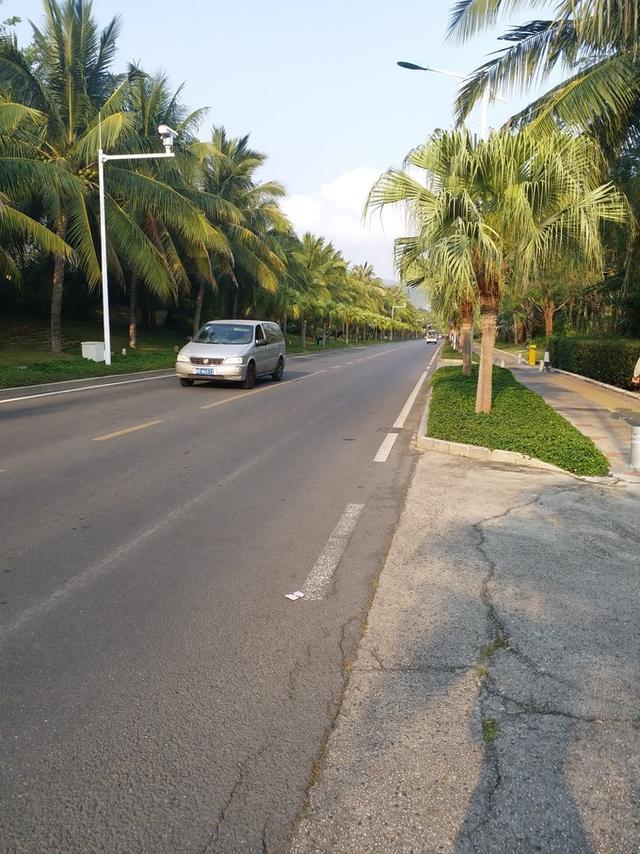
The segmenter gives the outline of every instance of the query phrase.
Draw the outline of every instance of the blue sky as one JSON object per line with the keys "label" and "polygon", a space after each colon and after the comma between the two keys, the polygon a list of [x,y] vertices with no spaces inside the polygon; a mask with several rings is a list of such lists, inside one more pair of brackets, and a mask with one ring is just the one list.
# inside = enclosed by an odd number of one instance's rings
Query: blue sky
{"label": "blue sky", "polygon": [[[374,178],[391,165],[400,165],[406,153],[437,127],[450,126],[456,83],[440,75],[405,71],[395,65],[400,58],[466,73],[482,63],[488,53],[505,45],[494,38],[501,30],[484,34],[462,46],[445,40],[452,0],[324,0],[320,2],[279,0],[233,3],[199,0],[136,2],[121,0],[94,0],[94,13],[102,27],[117,13],[123,18],[117,68],[134,59],[149,71],[165,70],[174,85],[185,82],[184,100],[190,108],[208,106],[210,110],[200,135],[206,137],[211,124],[223,124],[231,135],[250,133],[252,144],[270,156],[262,176],[283,181],[290,196],[285,206],[297,229],[326,234],[353,264],[368,260],[384,278],[392,278],[392,239],[406,228],[400,216],[385,217],[384,232],[378,221],[363,225],[360,220],[366,193]],[[21,45],[29,39],[28,19],[41,21],[41,0],[4,0],[1,17],[19,15],[24,22],[16,28]],[[515,100],[511,109],[496,104],[490,111],[490,124],[497,126],[522,102]]]}

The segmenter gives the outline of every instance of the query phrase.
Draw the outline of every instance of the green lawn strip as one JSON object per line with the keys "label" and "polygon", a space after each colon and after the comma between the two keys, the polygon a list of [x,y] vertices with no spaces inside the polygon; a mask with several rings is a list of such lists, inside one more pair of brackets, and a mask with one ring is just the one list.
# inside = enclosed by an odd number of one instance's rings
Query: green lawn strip
{"label": "green lawn strip", "polygon": [[459,367],[445,367],[438,370],[433,377],[427,434],[431,437],[456,442],[518,452],[556,465],[574,474],[594,476],[609,474],[609,461],[595,446],[591,440],[571,425],[539,396],[518,382],[510,371],[493,366],[493,408],[489,414],[476,414],[474,410],[478,369],[474,368],[472,377],[464,377]]}
{"label": "green lawn strip", "polygon": [[162,369],[171,369],[175,367],[176,354],[172,351],[159,351],[140,354],[136,353],[125,356],[115,355],[111,366],[78,357],[71,357],[59,361],[35,362],[23,367],[13,365],[9,366],[0,365],[0,388],[9,388],[34,385],[68,380],[89,378]]}
{"label": "green lawn strip", "polygon": [[[456,359],[462,361],[463,355],[461,350],[454,350],[448,340],[445,340],[440,356],[441,359]],[[472,353],[472,362],[478,362],[479,358],[478,354]]]}

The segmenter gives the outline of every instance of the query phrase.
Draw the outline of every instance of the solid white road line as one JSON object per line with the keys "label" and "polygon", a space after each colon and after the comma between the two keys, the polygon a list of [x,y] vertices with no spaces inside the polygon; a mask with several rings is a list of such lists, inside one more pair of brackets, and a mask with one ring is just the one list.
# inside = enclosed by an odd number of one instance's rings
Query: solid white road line
{"label": "solid white road line", "polygon": [[135,383],[146,382],[161,379],[166,379],[173,378],[175,374],[171,373],[160,376],[148,377],[130,380],[102,383],[70,389],[47,392],[38,393],[0,400],[0,404],[8,403],[37,398],[67,394],[91,390]]}
{"label": "solid white road line", "polygon": [[341,560],[350,538],[354,531],[365,504],[349,504],[333,530],[323,550],[301,589],[304,594],[304,598],[308,600],[321,600],[326,596],[334,574]]}
{"label": "solid white road line", "polygon": [[[393,429],[402,429],[426,378],[429,370],[437,354],[437,350],[427,365],[427,369],[423,372],[393,425]],[[397,433],[388,433],[381,444],[380,447],[373,460],[375,462],[386,462],[389,456],[398,435]]]}
{"label": "solid white road line", "polygon": [[393,446],[398,437],[399,434],[395,433],[388,433],[385,437],[380,446],[380,447],[373,460],[375,462],[386,462]]}
{"label": "solid white road line", "polygon": [[419,379],[401,411],[393,425],[394,428],[403,428],[406,420],[411,410],[420,391],[422,385],[427,376],[427,371],[425,371]]}

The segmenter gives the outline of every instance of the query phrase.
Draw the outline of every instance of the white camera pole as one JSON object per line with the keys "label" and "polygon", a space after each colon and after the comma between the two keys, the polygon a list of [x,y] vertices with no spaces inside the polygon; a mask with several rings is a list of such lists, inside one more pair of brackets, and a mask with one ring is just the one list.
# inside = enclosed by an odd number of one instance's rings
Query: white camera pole
{"label": "white camera pole", "polygon": [[103,315],[104,359],[106,365],[111,365],[111,347],[108,282],[107,247],[104,183],[104,163],[113,160],[133,160],[174,158],[175,154],[172,149],[174,137],[178,134],[162,124],[158,129],[165,149],[165,153],[107,155],[103,153],[101,133],[101,121],[100,119],[99,130],[98,169],[99,187],[99,204],[101,255],[102,299]]}

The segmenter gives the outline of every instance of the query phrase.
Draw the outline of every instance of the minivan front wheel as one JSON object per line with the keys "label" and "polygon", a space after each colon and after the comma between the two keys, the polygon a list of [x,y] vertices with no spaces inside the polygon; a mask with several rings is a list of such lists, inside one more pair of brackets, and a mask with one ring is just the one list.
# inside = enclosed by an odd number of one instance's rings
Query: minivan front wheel
{"label": "minivan front wheel", "polygon": [[284,366],[284,362],[281,356],[278,361],[277,365],[275,369],[271,375],[274,381],[280,381],[283,376]]}
{"label": "minivan front wheel", "polygon": [[255,386],[256,378],[256,370],[254,362],[250,362],[247,366],[245,378],[241,386],[245,389],[251,389]]}

